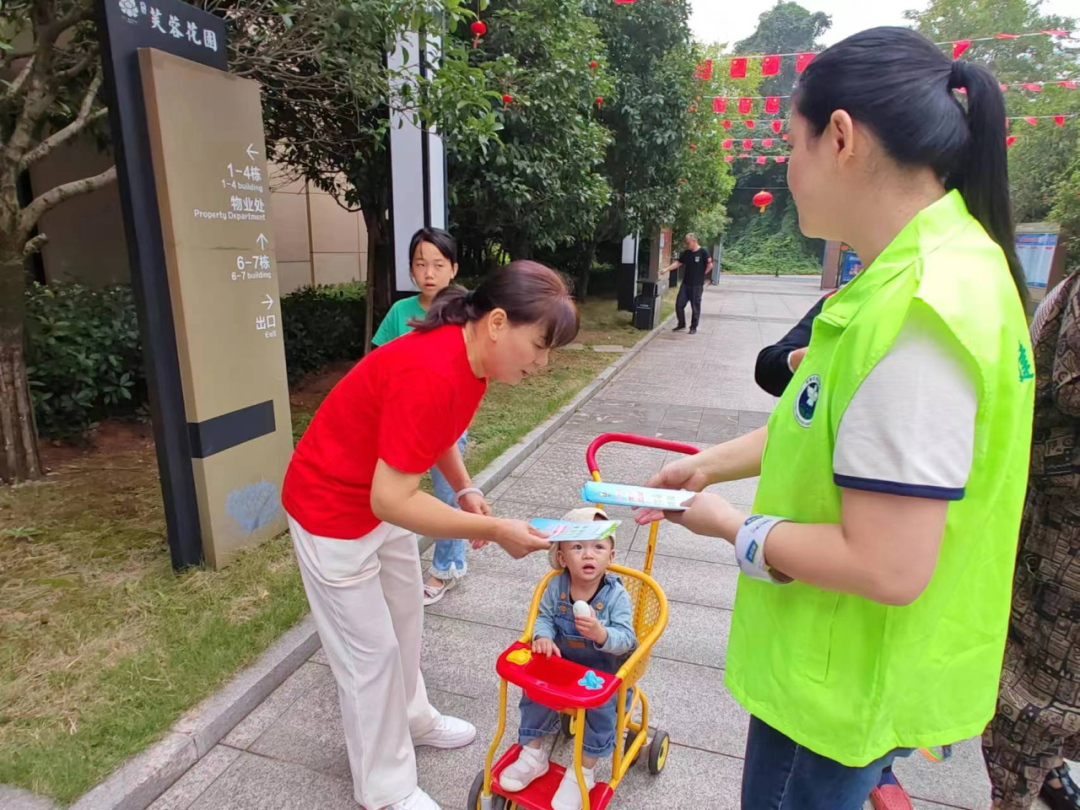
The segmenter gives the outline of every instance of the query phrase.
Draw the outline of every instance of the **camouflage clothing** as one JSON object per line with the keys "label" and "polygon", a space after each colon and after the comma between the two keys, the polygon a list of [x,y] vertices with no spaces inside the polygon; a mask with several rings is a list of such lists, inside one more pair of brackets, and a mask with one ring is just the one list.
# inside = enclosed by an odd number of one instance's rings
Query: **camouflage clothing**
{"label": "camouflage clothing", "polygon": [[1080,277],[1072,276],[1051,292],[1040,307],[1032,326],[1036,396],[1030,480],[1021,528],[1009,633],[997,713],[983,736],[983,748],[997,806],[1010,810],[1027,810],[1033,803],[1058,758],[1076,759],[1080,752],[1080,441]]}

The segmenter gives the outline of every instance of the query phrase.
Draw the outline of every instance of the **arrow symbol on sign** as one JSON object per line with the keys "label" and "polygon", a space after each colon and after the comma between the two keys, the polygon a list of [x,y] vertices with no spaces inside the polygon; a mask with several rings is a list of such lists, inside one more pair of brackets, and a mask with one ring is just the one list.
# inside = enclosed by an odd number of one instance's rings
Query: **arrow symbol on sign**
{"label": "arrow symbol on sign", "polygon": [[267,293],[266,299],[262,302],[267,305],[267,310],[271,309],[274,303],[274,299]]}
{"label": "arrow symbol on sign", "polygon": [[259,245],[260,249],[265,250],[268,243],[268,239],[264,236],[266,235],[260,233],[256,240],[257,244]]}
{"label": "arrow symbol on sign", "polygon": [[247,148],[246,152],[250,160],[251,158],[253,161],[258,154],[258,150],[254,150],[254,146],[252,142]]}

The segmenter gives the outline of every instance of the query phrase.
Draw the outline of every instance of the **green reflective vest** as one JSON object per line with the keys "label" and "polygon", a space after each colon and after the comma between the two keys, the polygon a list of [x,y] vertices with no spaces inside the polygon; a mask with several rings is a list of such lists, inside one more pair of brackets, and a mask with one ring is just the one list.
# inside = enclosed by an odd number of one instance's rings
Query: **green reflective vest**
{"label": "green reflective vest", "polygon": [[1028,469],[1033,411],[1032,358],[1024,311],[1001,250],[968,211],[959,192],[952,192],[918,214],[872,265],[826,302],[814,325],[808,353],[771,416],[754,511],[806,523],[840,523],[842,491],[833,480],[833,453],[841,417],[862,382],[895,341],[914,298],[932,309],[968,355],[975,373],[978,400],[973,461],[964,499],[950,503],[937,567],[925,592],[909,606],[890,606],[796,582],[784,587],[740,576],[727,659],[726,682],[733,695],[752,714],[810,750],[849,766],[864,766],[894,749],[942,745],[980,734],[993,716],[1010,609],[1011,583]]}

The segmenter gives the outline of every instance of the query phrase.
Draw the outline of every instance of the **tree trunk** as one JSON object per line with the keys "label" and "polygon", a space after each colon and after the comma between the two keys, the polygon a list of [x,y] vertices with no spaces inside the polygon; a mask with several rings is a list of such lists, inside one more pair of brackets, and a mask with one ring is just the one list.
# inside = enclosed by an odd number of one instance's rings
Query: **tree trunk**
{"label": "tree trunk", "polygon": [[592,266],[594,261],[597,244],[593,239],[581,245],[581,249],[578,279],[575,291],[575,296],[579,302],[583,302],[587,299],[590,274]]}
{"label": "tree trunk", "polygon": [[393,248],[388,244],[389,236],[385,218],[380,210],[374,206],[362,208],[368,235],[367,282],[367,310],[365,330],[365,351],[370,352],[376,313],[384,314],[392,304],[393,280],[390,271],[389,251]]}
{"label": "tree trunk", "polygon": [[24,301],[25,267],[21,251],[9,248],[0,252],[0,482],[11,483],[40,478],[42,474],[32,403],[26,369],[24,338]]}

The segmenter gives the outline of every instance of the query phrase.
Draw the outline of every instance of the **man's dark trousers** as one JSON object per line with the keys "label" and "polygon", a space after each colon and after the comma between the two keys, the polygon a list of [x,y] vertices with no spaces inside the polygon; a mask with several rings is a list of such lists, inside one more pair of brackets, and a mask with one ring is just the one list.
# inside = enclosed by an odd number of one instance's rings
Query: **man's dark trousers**
{"label": "man's dark trousers", "polygon": [[691,329],[697,330],[700,320],[704,285],[692,286],[683,283],[679,289],[676,304],[676,311],[679,328],[684,328],[686,324],[685,317],[685,309],[688,302],[691,306],[692,312]]}

